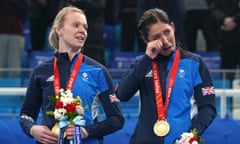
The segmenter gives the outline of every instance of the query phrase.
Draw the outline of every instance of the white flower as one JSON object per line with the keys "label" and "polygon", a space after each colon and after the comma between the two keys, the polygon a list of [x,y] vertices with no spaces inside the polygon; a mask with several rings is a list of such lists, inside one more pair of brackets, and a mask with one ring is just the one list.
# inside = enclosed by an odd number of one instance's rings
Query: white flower
{"label": "white flower", "polygon": [[180,136],[187,138],[190,138],[194,137],[193,133],[184,133]]}
{"label": "white flower", "polygon": [[55,119],[59,120],[60,118],[64,117],[67,111],[65,110],[67,109],[61,108],[59,109],[55,109],[54,114]]}
{"label": "white flower", "polygon": [[[176,140],[175,144],[186,144],[190,144],[190,143],[189,143],[190,139],[194,137],[193,133],[188,133],[186,132],[182,134],[180,139]],[[191,144],[198,144],[198,142],[196,141],[192,142]]]}
{"label": "white flower", "polygon": [[60,101],[62,101],[64,106],[66,106],[68,104],[73,102],[74,100],[74,98],[72,97],[62,97],[61,96]]}
{"label": "white flower", "polygon": [[72,92],[69,90],[64,91],[64,89],[60,89],[60,101],[62,101],[64,106],[66,106],[68,104],[73,102],[74,100]]}
{"label": "white flower", "polygon": [[183,133],[181,136],[181,140],[183,140],[183,141],[188,143],[191,138],[195,136],[191,133]]}
{"label": "white flower", "polygon": [[59,92],[62,93],[65,91],[62,87]]}

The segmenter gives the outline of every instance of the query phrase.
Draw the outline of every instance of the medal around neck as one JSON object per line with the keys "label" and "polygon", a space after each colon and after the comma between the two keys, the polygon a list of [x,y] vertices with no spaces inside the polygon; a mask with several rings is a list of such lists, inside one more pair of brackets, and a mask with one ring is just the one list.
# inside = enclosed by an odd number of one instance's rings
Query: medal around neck
{"label": "medal around neck", "polygon": [[154,125],[153,130],[155,134],[156,135],[161,137],[165,136],[169,133],[170,129],[170,127],[169,123],[165,120],[157,120]]}

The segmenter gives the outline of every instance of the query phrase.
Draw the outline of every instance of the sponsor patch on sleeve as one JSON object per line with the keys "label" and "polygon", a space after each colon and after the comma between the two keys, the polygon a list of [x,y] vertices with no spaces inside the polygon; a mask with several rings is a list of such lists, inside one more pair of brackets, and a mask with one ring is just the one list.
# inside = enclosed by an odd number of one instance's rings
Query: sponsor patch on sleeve
{"label": "sponsor patch on sleeve", "polygon": [[213,86],[212,87],[208,87],[202,88],[202,92],[203,96],[214,94],[215,94],[215,90]]}

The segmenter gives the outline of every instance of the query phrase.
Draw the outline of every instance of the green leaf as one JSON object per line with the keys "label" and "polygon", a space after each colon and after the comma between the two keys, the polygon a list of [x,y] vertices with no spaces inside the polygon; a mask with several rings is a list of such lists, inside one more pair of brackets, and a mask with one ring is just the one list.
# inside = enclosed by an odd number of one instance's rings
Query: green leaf
{"label": "green leaf", "polygon": [[55,105],[56,101],[55,97],[53,96],[48,96],[48,98],[51,103],[52,105],[53,103],[53,107]]}
{"label": "green leaf", "polygon": [[47,111],[46,114],[50,115],[54,115],[54,112],[52,111]]}
{"label": "green leaf", "polygon": [[194,129],[190,130],[191,134],[192,132],[194,136],[197,137],[199,142],[197,143],[202,144],[204,144],[204,140],[199,136],[198,135],[196,129]]}

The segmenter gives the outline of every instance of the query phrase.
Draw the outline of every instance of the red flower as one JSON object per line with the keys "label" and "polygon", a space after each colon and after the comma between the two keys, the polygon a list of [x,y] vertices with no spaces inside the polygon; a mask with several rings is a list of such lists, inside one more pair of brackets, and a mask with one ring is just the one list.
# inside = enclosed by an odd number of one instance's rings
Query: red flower
{"label": "red flower", "polygon": [[192,144],[194,142],[198,142],[198,138],[196,137],[192,137],[189,141],[190,144]]}
{"label": "red flower", "polygon": [[56,100],[55,108],[58,109],[63,107],[63,102],[59,100],[57,102]]}
{"label": "red flower", "polygon": [[68,113],[74,112],[76,108],[74,103],[70,103],[66,105],[65,108],[66,109]]}

